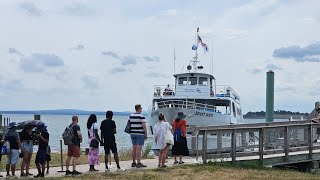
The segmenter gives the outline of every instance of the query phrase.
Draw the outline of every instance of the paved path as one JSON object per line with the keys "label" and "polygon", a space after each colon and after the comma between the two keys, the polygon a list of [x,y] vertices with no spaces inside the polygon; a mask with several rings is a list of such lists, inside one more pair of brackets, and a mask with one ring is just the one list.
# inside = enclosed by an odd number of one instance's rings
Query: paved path
{"label": "paved path", "polygon": [[[122,161],[120,162],[120,166],[128,171],[135,170],[151,169],[155,169],[158,168],[158,159],[146,159],[141,162],[146,165],[147,165],[147,168],[131,168],[131,165],[132,161]],[[61,177],[65,176],[65,172],[59,172],[57,171],[61,171],[61,167],[51,167],[50,169],[50,173],[44,176],[49,177]],[[87,164],[83,165],[78,165],[77,167],[77,171],[84,173],[95,173],[93,172],[88,172],[89,168],[90,167]],[[184,157],[183,160],[186,164],[194,164],[198,163],[195,158],[189,157]],[[100,170],[97,172],[105,172],[105,164],[101,162],[99,167],[95,166],[95,168]],[[174,160],[173,158],[169,158],[167,163],[165,164],[168,166],[178,166],[180,165],[175,165],[173,164]],[[117,170],[115,161],[111,163],[112,167],[110,168],[109,166],[109,168],[111,172],[115,172]],[[37,170],[35,169],[30,169],[30,173],[31,173],[35,175],[37,174]],[[20,178],[20,170],[16,170],[16,176]],[[1,172],[1,174],[5,176],[5,172]],[[72,166],[70,168],[72,171]],[[32,177],[33,179],[33,176],[29,176]],[[65,171],[65,166],[64,169]]]}

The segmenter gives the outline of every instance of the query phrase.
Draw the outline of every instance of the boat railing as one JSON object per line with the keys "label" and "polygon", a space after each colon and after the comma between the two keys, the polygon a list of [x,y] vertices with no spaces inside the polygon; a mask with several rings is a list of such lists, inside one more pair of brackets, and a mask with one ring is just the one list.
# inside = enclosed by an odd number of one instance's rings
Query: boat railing
{"label": "boat railing", "polygon": [[[231,86],[227,85],[218,85],[214,86],[211,86],[210,97],[231,97],[235,99],[236,100],[240,100],[240,99],[239,95],[235,92]],[[178,92],[173,88],[176,86],[172,85],[155,85],[154,88],[154,97],[175,97]]]}
{"label": "boat railing", "polygon": [[216,85],[215,89],[214,87],[212,88],[216,90],[214,91],[216,92],[212,95],[210,96],[219,97],[231,97],[235,99],[236,100],[240,100],[240,96],[235,92],[231,86],[227,85]]}
{"label": "boat railing", "polygon": [[173,88],[171,88],[175,86],[173,85],[155,85],[154,88],[154,96],[156,97],[171,96],[175,96],[175,92]]}
{"label": "boat railing", "polygon": [[164,108],[175,108],[175,107],[179,108],[190,109],[207,111],[216,112],[216,107],[212,105],[205,104],[199,103],[197,103],[193,100],[164,100],[166,101],[161,101],[157,102],[157,104],[153,106],[151,106],[151,110],[156,110]]}

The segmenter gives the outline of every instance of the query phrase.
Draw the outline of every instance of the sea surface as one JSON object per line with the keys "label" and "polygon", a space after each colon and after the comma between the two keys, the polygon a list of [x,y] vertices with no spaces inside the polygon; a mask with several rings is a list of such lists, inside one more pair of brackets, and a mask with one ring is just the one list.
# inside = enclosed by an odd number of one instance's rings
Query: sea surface
{"label": "sea surface", "polygon": [[[41,115],[41,121],[45,123],[50,134],[50,139],[49,143],[52,151],[60,151],[60,141],[62,138],[62,134],[64,130],[71,122],[71,115]],[[118,149],[126,148],[130,148],[131,144],[130,136],[126,133],[124,131],[128,117],[129,116],[114,116],[113,119],[115,122],[117,127],[117,131],[116,138]],[[89,146],[87,142],[88,136],[87,129],[86,125],[89,115],[79,115],[79,123],[83,136],[84,141],[82,143],[80,148],[84,149]],[[3,114],[3,118],[8,116],[12,122],[20,122],[28,120],[33,120],[34,116],[31,114]],[[245,119],[245,123],[254,123],[265,122],[265,119]],[[105,119],[105,116],[101,115],[97,115],[98,122],[99,127],[101,122]],[[66,151],[66,146],[63,146],[63,150]],[[277,121],[285,121],[283,120],[274,120]],[[38,147],[33,147],[36,149]],[[102,150],[102,148],[99,149]]]}

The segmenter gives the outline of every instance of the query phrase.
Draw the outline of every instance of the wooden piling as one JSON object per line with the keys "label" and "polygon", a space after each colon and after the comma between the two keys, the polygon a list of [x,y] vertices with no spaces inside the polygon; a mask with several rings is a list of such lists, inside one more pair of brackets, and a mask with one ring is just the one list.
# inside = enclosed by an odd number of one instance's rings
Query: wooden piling
{"label": "wooden piling", "polygon": [[259,160],[261,167],[263,164],[263,159],[264,143],[264,130],[262,127],[259,132]]}
{"label": "wooden piling", "polygon": [[204,131],[203,136],[202,152],[202,157],[203,163],[207,163],[207,131]]}
{"label": "wooden piling", "polygon": [[41,115],[37,114],[34,115],[34,120],[39,120],[40,122],[41,119]]}

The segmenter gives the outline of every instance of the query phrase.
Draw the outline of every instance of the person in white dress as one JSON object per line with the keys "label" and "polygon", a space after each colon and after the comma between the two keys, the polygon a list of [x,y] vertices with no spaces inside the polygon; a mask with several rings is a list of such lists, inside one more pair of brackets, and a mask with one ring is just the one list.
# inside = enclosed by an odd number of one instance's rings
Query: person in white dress
{"label": "person in white dress", "polygon": [[154,135],[155,141],[160,151],[159,156],[158,163],[158,167],[166,167],[165,163],[167,155],[169,150],[170,144],[165,143],[164,138],[164,136],[167,130],[168,130],[172,131],[172,127],[169,123],[165,121],[165,118],[163,113],[159,113],[158,117],[159,121],[155,126],[154,129]]}

